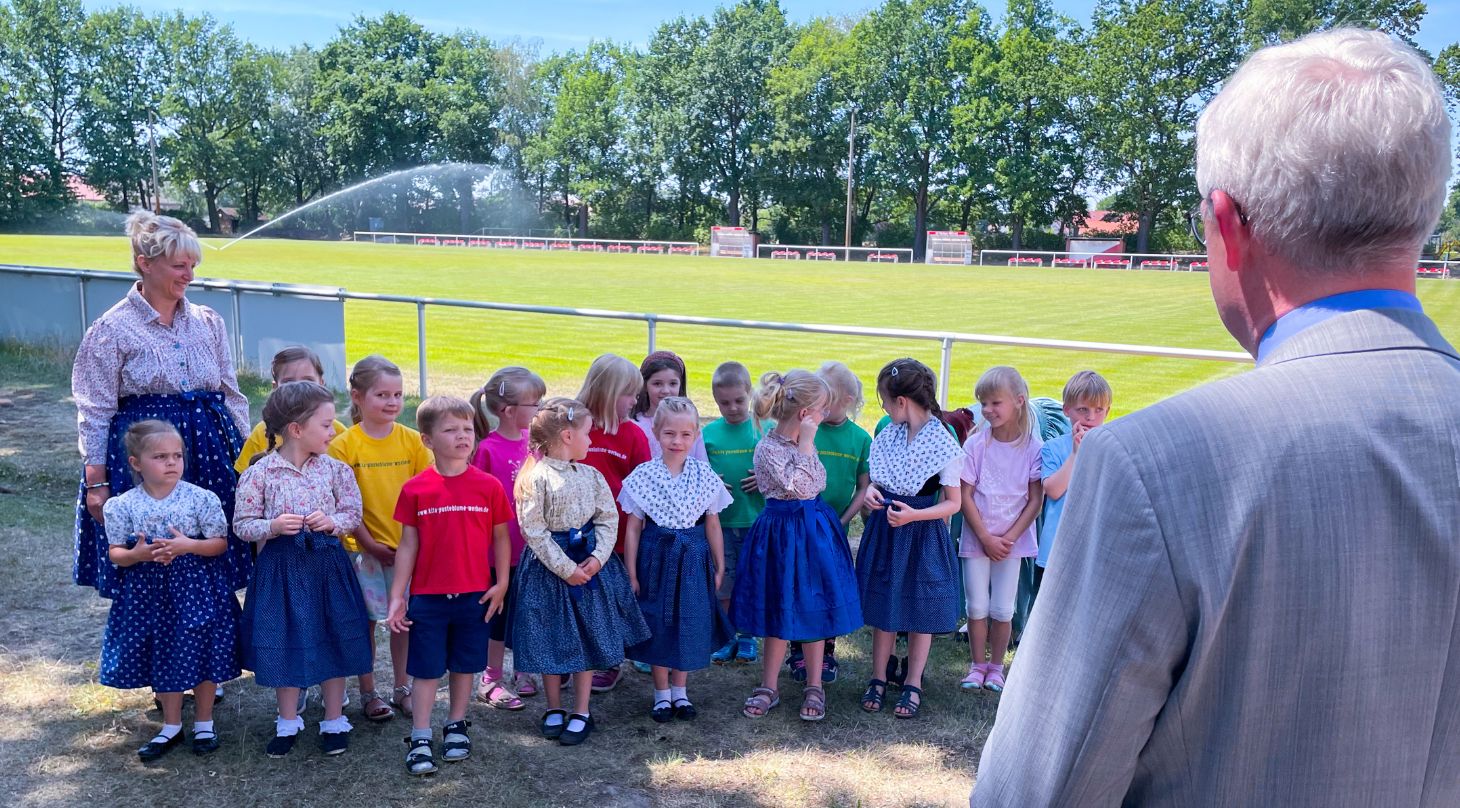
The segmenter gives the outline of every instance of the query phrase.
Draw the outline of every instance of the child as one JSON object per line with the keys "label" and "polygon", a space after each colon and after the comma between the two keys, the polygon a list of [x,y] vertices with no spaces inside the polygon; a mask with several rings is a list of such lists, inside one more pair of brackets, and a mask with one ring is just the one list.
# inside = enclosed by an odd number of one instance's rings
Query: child
{"label": "child", "polygon": [[628,576],[653,637],[629,650],[629,657],[651,664],[655,691],[651,714],[655,721],[693,720],[698,712],[687,696],[687,672],[708,667],[712,653],[735,636],[716,596],[726,568],[719,513],[732,503],[731,495],[709,464],[689,455],[700,434],[698,412],[690,400],[679,396],[661,399],[653,420],[654,436],[661,447],[661,456],[635,469],[625,480],[618,502],[629,515],[624,556]]}
{"label": "child", "polygon": [[[643,383],[630,414],[634,421],[647,436],[653,433],[653,418],[661,401],[669,397],[679,396],[688,398],[687,387],[687,372],[683,360],[677,355],[668,351],[658,351],[646,356],[639,369]],[[705,445],[702,438],[697,437],[689,455],[701,461],[708,462]],[[652,457],[659,457],[661,448],[657,441],[650,439],[649,444]]]}
{"label": "child", "polygon": [[[443,729],[443,758],[449,762],[465,760],[472,750],[466,713],[476,673],[488,665],[489,621],[501,611],[509,584],[510,541],[508,528],[511,512],[503,486],[495,477],[468,464],[475,447],[472,404],[456,398],[439,396],[422,401],[415,415],[425,444],[434,452],[435,464],[404,484],[394,514],[403,529],[396,556],[396,574],[390,593],[389,626],[392,632],[414,634],[408,649],[407,673],[413,678],[412,728],[406,760],[407,773],[419,776],[436,772],[430,723],[439,678],[449,670],[449,718]],[[407,584],[411,593],[407,612]]]}
{"label": "child", "polygon": [[[496,372],[471,398],[475,430],[479,441],[471,465],[494,476],[507,492],[513,490],[519,470],[529,454],[527,431],[546,390],[544,380],[523,367],[507,367]],[[509,587],[503,608],[492,620],[487,663],[476,696],[493,708],[517,711],[526,707],[521,698],[536,695],[537,689],[531,676],[515,671],[510,685],[504,681],[505,648],[510,645],[509,630],[515,614],[515,602]],[[524,544],[515,514],[515,503],[509,498],[510,563],[514,570],[518,564]]]}
{"label": "child", "polygon": [[103,509],[111,562],[126,571],[120,574],[121,590],[112,602],[103,641],[99,678],[102,685],[124,689],[152,686],[162,706],[163,728],[136,752],[143,762],[156,760],[182,743],[183,691],[195,689],[195,718],[192,747],[195,754],[208,755],[220,748],[212,717],[217,684],[240,675],[237,645],[239,606],[228,580],[227,549],[228,524],[218,497],[212,492],[182,480],[185,452],[181,435],[170,422],[143,419],[130,426],[124,436],[128,462],[140,484],[105,502]]}
{"label": "child", "polygon": [[[403,407],[403,381],[399,367],[383,357],[371,354],[355,363],[349,378],[351,427],[329,444],[329,454],[352,468],[363,498],[364,508],[363,523],[353,530],[353,541],[346,540],[367,607],[373,661],[376,623],[387,618],[390,587],[394,578],[394,558],[402,530],[393,517],[396,501],[405,482],[431,466],[431,456],[417,431],[395,422]],[[391,719],[395,707],[409,716],[412,710],[406,669],[409,635],[391,633],[389,638],[394,684],[389,704],[377,693],[373,666],[358,680],[364,717],[375,722]]]}
{"label": "child", "polygon": [[[305,346],[289,346],[274,354],[271,365],[271,376],[274,390],[280,385],[293,381],[310,381],[324,385],[324,371],[321,361],[315,352]],[[264,423],[260,421],[247,438],[235,462],[235,470],[241,475],[247,468],[254,457],[265,452],[267,444]],[[336,435],[344,433],[347,428],[336,419],[334,426]]]}
{"label": "child", "polygon": [[242,620],[243,667],[254,671],[257,684],[276,689],[278,712],[275,736],[265,748],[270,758],[282,758],[291,751],[304,724],[297,712],[298,690],[321,682],[326,717],[320,724],[320,746],[328,756],[345,752],[351,723],[342,715],[346,677],[367,673],[372,663],[369,631],[361,589],[340,540],[359,524],[362,508],[359,489],[349,467],[327,455],[335,414],[333,394],[321,385],[304,381],[285,383],[271,393],[262,409],[268,452],[239,478],[233,529],[243,541],[268,541],[260,553],[248,588]]}
{"label": "child", "polygon": [[[816,449],[827,474],[826,490],[820,496],[840,517],[844,530],[862,509],[864,495],[870,482],[868,468],[871,437],[855,420],[864,402],[860,380],[841,362],[832,361],[824,364],[816,374],[826,382],[831,392],[826,418],[816,432]],[[831,684],[837,679],[839,668],[835,655],[835,637],[828,638],[822,664],[822,680]],[[805,662],[799,643],[792,643],[789,664],[793,681],[803,681],[806,677]]]}
{"label": "child", "polygon": [[761,718],[781,702],[776,685],[788,640],[802,640],[807,663],[808,681],[799,715],[804,721],[821,721],[827,714],[821,675],[824,638],[852,632],[861,624],[861,609],[846,536],[836,513],[818,496],[826,485],[826,473],[815,448],[816,431],[831,397],[825,381],[806,371],[796,369],[785,374],[765,373],[754,399],[755,419],[775,418],[776,426],[758,444],[753,458],[757,486],[766,498],[766,508],[747,534],[739,561],[732,603],[732,623],[740,630],[766,638],[761,683],[746,702],[742,713],[750,718]]}
{"label": "child", "polygon": [[[516,496],[519,522],[526,544],[516,581],[518,610],[513,629],[515,666],[520,670],[543,674],[548,707],[540,727],[543,735],[564,745],[581,745],[595,728],[589,709],[593,671],[618,668],[628,647],[647,640],[651,635],[632,592],[623,564],[613,554],[619,518],[608,483],[600,472],[582,462],[588,455],[594,420],[581,402],[556,397],[544,403],[533,420],[529,433],[532,449],[542,455],[540,462],[530,458],[518,476]],[[562,678],[571,675],[574,684],[574,711],[570,716],[562,708]]]}
{"label": "child", "polygon": [[[965,441],[961,512],[964,520],[958,554],[962,559],[972,661],[961,687],[1002,692],[1005,676],[1003,662],[1010,639],[1021,558],[1037,556],[1034,522],[1043,502],[1040,468],[1041,441],[1031,433],[1027,384],[1014,368],[999,365],[985,372],[974,389],[986,424]],[[993,648],[986,660],[986,643]]]}
{"label": "child", "polygon": [[[725,362],[717,368],[712,378],[712,392],[722,417],[705,426],[701,434],[709,462],[732,496],[732,503],[719,514],[724,546],[725,570],[718,593],[721,606],[728,613],[735,580],[734,574],[745,534],[765,506],[765,500],[756,487],[753,471],[753,456],[756,444],[763,436],[761,429],[750,418],[750,401],[753,395],[750,376],[745,366],[737,362]],[[712,655],[713,661],[724,664],[732,660],[754,664],[760,658],[756,640],[752,635],[741,633]]]}
{"label": "child", "polygon": [[[937,380],[932,370],[919,361],[905,357],[887,364],[878,375],[877,393],[892,423],[873,440],[869,465],[872,484],[867,490],[868,516],[857,555],[857,577],[865,621],[873,627],[872,671],[881,672],[888,666],[899,632],[908,632],[908,655],[901,693],[893,714],[900,718],[915,718],[920,714],[922,677],[934,634],[953,632],[957,628],[960,595],[958,566],[947,521],[959,508],[963,454],[957,440],[945,427],[937,397]],[[888,681],[873,677],[862,698],[862,708],[869,712],[881,712]]]}
{"label": "child", "polygon": [[1078,451],[1084,436],[1092,429],[1104,424],[1113,398],[1110,384],[1094,370],[1083,370],[1071,377],[1063,391],[1063,410],[1072,425],[1072,431],[1043,444],[1040,459],[1044,499],[1043,521],[1040,530],[1035,587],[1036,591],[1049,557],[1060,519]]}
{"label": "child", "polygon": [[[643,387],[643,379],[638,370],[627,360],[614,354],[603,354],[593,361],[577,398],[585,407],[592,418],[591,444],[583,463],[600,472],[608,484],[617,508],[617,500],[623,481],[634,468],[652,459],[650,444],[644,431],[631,420],[630,414]],[[592,683],[593,692],[606,692],[613,689],[621,679],[621,670],[616,668],[595,672]],[[627,515],[619,508],[619,526],[617,535],[623,535],[627,526]]]}

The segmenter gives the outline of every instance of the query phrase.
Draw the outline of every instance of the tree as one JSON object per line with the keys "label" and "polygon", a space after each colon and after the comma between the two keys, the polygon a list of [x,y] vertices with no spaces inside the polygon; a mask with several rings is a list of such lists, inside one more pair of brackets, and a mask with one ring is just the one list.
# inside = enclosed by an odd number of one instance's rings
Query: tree
{"label": "tree", "polygon": [[1270,45],[1298,38],[1314,31],[1332,28],[1340,25],[1373,28],[1395,34],[1411,44],[1427,11],[1424,0],[1247,0],[1244,24],[1247,41],[1254,46]]}
{"label": "tree", "polygon": [[651,38],[647,52],[636,64],[631,89],[634,127],[644,132],[653,154],[661,163],[674,201],[673,231],[684,238],[700,223],[698,214],[706,205],[706,191],[710,185],[709,166],[701,159],[700,150],[692,138],[695,96],[699,91],[694,67],[697,52],[708,37],[709,23],[703,18],[681,17],[661,24]]}
{"label": "tree", "polygon": [[[35,179],[49,160],[41,120],[32,113],[22,86],[14,77],[14,63],[0,59],[0,225],[12,225],[24,220],[32,210]],[[7,16],[0,14],[0,51],[11,52],[14,33]]]}
{"label": "tree", "polygon": [[160,114],[165,76],[165,58],[158,41],[157,22],[126,6],[93,13],[86,21],[84,39],[95,54],[77,138],[86,158],[84,175],[88,183],[125,211],[134,203],[148,207],[151,196],[150,116]]}
{"label": "tree", "polygon": [[253,229],[260,220],[262,201],[267,190],[277,182],[278,164],[273,148],[278,139],[276,132],[279,122],[271,118],[280,89],[281,56],[277,53],[261,52],[252,45],[245,45],[229,69],[229,82],[235,97],[230,114],[229,132],[227,139],[229,158],[234,168],[234,188],[240,211],[240,227],[244,230]]}
{"label": "tree", "polygon": [[1096,165],[1107,184],[1120,188],[1121,209],[1137,215],[1136,252],[1145,252],[1159,216],[1175,221],[1194,200],[1194,128],[1201,109],[1241,59],[1239,8],[1209,0],[1101,0],[1095,11],[1089,65],[1083,81],[1091,104],[1087,128]]}
{"label": "tree", "polygon": [[[446,159],[479,165],[496,162],[498,144],[497,133],[504,101],[505,81],[497,71],[499,64],[492,44],[474,33],[460,33],[447,38],[442,42],[436,74],[428,85],[428,95],[436,112],[442,154]],[[485,173],[474,168],[455,173],[461,232],[471,231],[474,212],[474,184]]]}
{"label": "tree", "polygon": [[911,196],[914,258],[924,255],[931,190],[935,184],[952,185],[962,164],[951,147],[953,109],[960,104],[959,90],[968,66],[955,63],[953,41],[988,37],[986,15],[981,7],[968,0],[890,0],[861,19],[852,30],[856,80],[855,85],[873,148],[881,153],[886,179]]}
{"label": "tree", "polygon": [[269,122],[268,152],[272,155],[275,167],[273,180],[266,190],[266,206],[277,212],[300,206],[322,193],[334,182],[336,170],[329,157],[327,144],[322,133],[323,119],[312,102],[319,80],[319,54],[306,46],[300,46],[279,58],[276,75],[276,88],[267,117]]}
{"label": "tree", "polygon": [[37,195],[59,202],[71,199],[65,177],[76,169],[75,139],[82,117],[90,75],[83,33],[85,13],[80,0],[13,0],[12,8],[0,7],[0,15],[6,15],[11,33],[5,55],[13,75],[39,122],[48,144],[48,153],[43,172],[31,173]]}
{"label": "tree", "polygon": [[195,183],[203,197],[209,224],[214,233],[220,229],[218,198],[238,177],[237,153],[230,140],[249,123],[262,100],[248,97],[256,88],[234,85],[245,59],[255,51],[242,45],[229,25],[218,25],[210,15],[190,18],[178,13],[163,20],[160,31],[170,77],[162,108],[171,133],[164,142],[171,157],[170,176],[179,183]]}

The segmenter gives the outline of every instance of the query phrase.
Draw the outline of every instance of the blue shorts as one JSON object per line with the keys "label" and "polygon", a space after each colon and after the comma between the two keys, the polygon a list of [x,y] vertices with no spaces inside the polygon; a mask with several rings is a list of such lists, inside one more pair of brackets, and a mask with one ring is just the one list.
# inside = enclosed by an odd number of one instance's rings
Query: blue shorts
{"label": "blue shorts", "polygon": [[488,605],[478,603],[484,592],[453,595],[414,595],[409,598],[407,618],[411,621],[406,673],[413,678],[440,679],[448,670],[452,673],[477,673],[486,669],[490,629],[484,617]]}

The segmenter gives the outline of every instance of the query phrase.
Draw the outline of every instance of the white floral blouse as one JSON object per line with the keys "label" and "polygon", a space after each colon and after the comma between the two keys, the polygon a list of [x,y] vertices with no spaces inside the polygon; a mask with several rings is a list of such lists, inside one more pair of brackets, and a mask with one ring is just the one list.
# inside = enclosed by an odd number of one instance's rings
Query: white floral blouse
{"label": "white floral blouse", "polygon": [[528,472],[528,483],[522,485],[524,490],[517,498],[517,516],[523,538],[538,560],[553,573],[566,580],[578,566],[553,540],[552,533],[579,529],[591,520],[595,527],[595,548],[592,554],[603,565],[609,560],[617,539],[619,517],[612,493],[601,472],[585,464],[546,457],[534,464]]}
{"label": "white floral blouse", "polygon": [[226,537],[228,530],[227,519],[223,511],[219,497],[210,491],[184,481],[179,481],[171,493],[161,499],[155,499],[140,485],[107,500],[104,505],[105,527],[109,545],[124,545],[137,538],[139,532],[149,539],[172,538],[173,528],[185,536],[196,539]]}
{"label": "white floral blouse", "polygon": [[686,529],[692,527],[706,514],[717,514],[732,503],[733,499],[725,484],[708,463],[688,456],[680,473],[674,475],[660,457],[640,465],[626,478],[618,499],[625,512],[643,519],[647,516],[659,526],[670,529]]}
{"label": "white floral blouse", "polygon": [[270,522],[282,514],[307,515],[317,510],[330,515],[335,524],[335,534],[343,536],[359,526],[363,509],[361,495],[352,468],[329,456],[313,455],[299,468],[277,452],[271,452],[249,467],[239,479],[235,497],[234,530],[241,540],[253,542],[266,540],[272,537]]}

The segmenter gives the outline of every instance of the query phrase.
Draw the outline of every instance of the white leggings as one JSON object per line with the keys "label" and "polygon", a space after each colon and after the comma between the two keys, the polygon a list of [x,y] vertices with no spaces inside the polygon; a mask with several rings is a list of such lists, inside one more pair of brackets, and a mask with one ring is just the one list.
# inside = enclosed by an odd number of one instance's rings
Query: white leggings
{"label": "white leggings", "polygon": [[998,622],[1011,622],[1014,613],[1021,559],[1010,556],[995,563],[986,557],[962,559],[967,615],[970,620],[981,620],[989,617]]}

